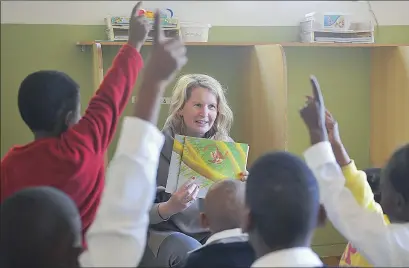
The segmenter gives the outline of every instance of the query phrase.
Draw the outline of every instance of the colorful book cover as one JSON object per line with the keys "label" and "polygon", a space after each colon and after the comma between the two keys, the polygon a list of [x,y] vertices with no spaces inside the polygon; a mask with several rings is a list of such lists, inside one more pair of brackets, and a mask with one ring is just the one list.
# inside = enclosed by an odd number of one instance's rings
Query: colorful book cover
{"label": "colorful book cover", "polygon": [[215,182],[225,179],[239,179],[239,174],[246,170],[249,145],[242,143],[218,141],[209,139],[189,137],[177,135],[175,136],[167,183],[166,192],[171,193],[175,192],[182,185],[187,181],[191,181],[199,185],[200,189],[198,196],[200,198],[204,198],[210,186]]}

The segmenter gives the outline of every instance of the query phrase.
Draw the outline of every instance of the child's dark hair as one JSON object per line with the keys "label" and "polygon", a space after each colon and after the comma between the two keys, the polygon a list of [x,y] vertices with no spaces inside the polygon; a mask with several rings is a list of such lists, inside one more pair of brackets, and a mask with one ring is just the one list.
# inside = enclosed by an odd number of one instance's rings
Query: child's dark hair
{"label": "child's dark hair", "polygon": [[388,163],[383,170],[383,174],[382,175],[388,177],[393,187],[396,192],[402,195],[406,202],[409,202],[409,143],[408,143],[395,151]]}
{"label": "child's dark hair", "polygon": [[52,260],[52,250],[62,241],[67,238],[73,238],[80,237],[81,227],[78,210],[75,204],[68,195],[54,188],[45,186],[38,187],[26,188],[17,192],[5,200],[1,205],[1,214],[0,267],[14,268],[21,267],[47,267],[45,264]]}
{"label": "child's dark hair", "polygon": [[287,248],[295,246],[295,244],[308,238],[317,225],[319,209],[319,191],[317,182],[312,172],[304,162],[296,156],[286,152],[277,152],[264,155],[255,162],[249,171],[249,175],[246,187],[246,204],[250,210],[250,215],[253,227],[263,239],[265,244],[271,248]]}
{"label": "child's dark hair", "polygon": [[371,188],[374,195],[375,201],[379,203],[381,199],[380,184],[381,168],[368,168],[370,169],[365,169],[364,172],[366,173],[367,179],[368,182]]}
{"label": "child's dark hair", "polygon": [[38,71],[27,76],[21,83],[18,95],[18,107],[22,118],[29,128],[34,132],[40,131],[49,132],[53,132],[58,124],[64,124],[66,114],[70,111],[75,111],[79,102],[79,85],[73,79],[63,72],[55,71]]}

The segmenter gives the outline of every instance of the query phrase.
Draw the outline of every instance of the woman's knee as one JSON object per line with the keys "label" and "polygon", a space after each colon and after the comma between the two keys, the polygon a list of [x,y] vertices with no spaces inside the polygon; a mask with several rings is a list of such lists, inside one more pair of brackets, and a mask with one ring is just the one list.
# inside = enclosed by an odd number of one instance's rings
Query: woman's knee
{"label": "woman's knee", "polygon": [[189,236],[182,233],[177,232],[170,235],[164,240],[162,245],[166,246],[170,246],[172,248],[176,251],[178,251],[182,253],[191,251],[196,249],[200,247],[202,245],[197,240]]}
{"label": "woman's knee", "polygon": [[157,260],[159,265],[163,267],[162,265],[169,267],[174,267],[181,263],[186,257],[189,251],[191,251],[201,247],[201,244],[195,239],[189,236],[182,233],[173,233],[166,238],[163,242],[159,248],[158,256]]}

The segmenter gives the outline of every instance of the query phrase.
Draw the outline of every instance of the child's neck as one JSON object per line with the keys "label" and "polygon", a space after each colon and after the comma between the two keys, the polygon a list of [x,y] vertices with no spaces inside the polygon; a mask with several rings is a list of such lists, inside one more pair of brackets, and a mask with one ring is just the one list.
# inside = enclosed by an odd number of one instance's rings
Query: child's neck
{"label": "child's neck", "polygon": [[271,247],[267,246],[263,240],[262,238],[257,235],[255,238],[254,235],[251,239],[251,243],[254,248],[255,252],[256,252],[257,258],[261,258],[263,256],[276,251],[294,248],[305,247],[310,247],[310,243],[307,241],[302,240],[298,241],[295,241],[286,245],[275,245]]}
{"label": "child's neck", "polygon": [[35,132],[34,135],[34,139],[37,140],[47,138],[54,137],[58,137],[58,135],[54,133],[49,132],[45,132],[41,131],[39,132]]}

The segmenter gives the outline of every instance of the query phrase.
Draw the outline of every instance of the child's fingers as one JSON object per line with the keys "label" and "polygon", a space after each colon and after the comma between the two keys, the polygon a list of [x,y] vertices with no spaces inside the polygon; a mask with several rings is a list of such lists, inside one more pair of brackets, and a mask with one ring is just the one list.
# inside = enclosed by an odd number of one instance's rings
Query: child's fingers
{"label": "child's fingers", "polygon": [[316,77],[311,75],[310,80],[312,86],[313,98],[320,104],[318,105],[323,105],[324,103],[323,97],[322,94],[319,83]]}
{"label": "child's fingers", "polygon": [[153,24],[154,33],[153,42],[155,45],[161,42],[163,38],[163,36],[161,24],[160,11],[158,10],[160,9],[156,10],[154,17],[154,26]]}
{"label": "child's fingers", "polygon": [[134,7],[132,11],[131,17],[134,17],[135,15],[135,17],[139,15],[139,11],[142,4],[142,1],[139,1]]}

